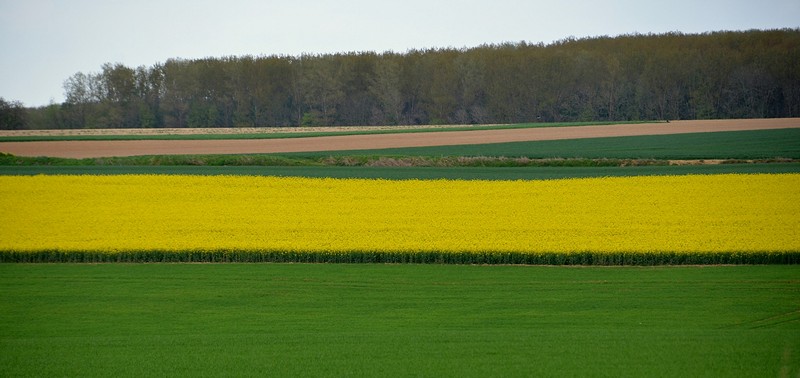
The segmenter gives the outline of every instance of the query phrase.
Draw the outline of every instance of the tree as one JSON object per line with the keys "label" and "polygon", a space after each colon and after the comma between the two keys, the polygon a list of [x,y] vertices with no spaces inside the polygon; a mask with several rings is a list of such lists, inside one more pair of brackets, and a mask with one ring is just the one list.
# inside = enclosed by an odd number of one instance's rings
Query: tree
{"label": "tree", "polygon": [[401,69],[400,64],[397,59],[393,54],[386,54],[375,61],[374,75],[369,79],[369,92],[376,100],[376,105],[373,111],[373,119],[375,123],[382,124],[391,124],[396,125],[402,122],[402,115],[404,103],[401,91]]}
{"label": "tree", "polygon": [[156,65],[149,69],[143,66],[138,67],[135,71],[135,84],[137,121],[138,127],[149,128],[160,127],[164,121],[160,111],[160,103],[162,95],[163,81],[163,71],[161,65]]}
{"label": "tree", "polygon": [[457,97],[458,107],[453,119],[456,123],[462,124],[477,123],[484,123],[488,120],[484,103],[485,101],[485,86],[484,77],[486,69],[485,64],[476,56],[478,52],[467,52],[459,55],[454,61],[454,65],[458,79],[458,83]]}
{"label": "tree", "polygon": [[198,87],[196,76],[193,72],[193,67],[189,61],[170,59],[160,68],[163,75],[163,81],[162,94],[160,104],[161,107],[160,112],[164,117],[165,126],[179,128],[188,127],[188,120],[190,105],[197,97]]}
{"label": "tree", "polygon": [[68,78],[64,83],[65,97],[65,101],[62,107],[65,115],[65,125],[69,128],[92,128],[101,127],[98,121],[98,104],[103,97],[101,89],[101,79],[99,75],[89,74],[79,72]]}
{"label": "tree", "polygon": [[373,118],[377,100],[370,90],[371,84],[378,58],[376,54],[369,52],[363,53],[348,53],[339,57],[342,61],[342,66],[340,70],[340,80],[342,84],[343,99],[337,108],[336,124],[347,125],[385,124],[385,122],[376,123]]}
{"label": "tree", "polygon": [[5,130],[13,130],[26,129],[28,121],[26,109],[20,101],[6,101],[4,98],[0,97],[0,129]]}
{"label": "tree", "polygon": [[136,92],[136,84],[135,71],[119,63],[115,64],[105,63],[98,77],[100,88],[99,92],[98,115],[103,126],[109,128],[123,128],[140,127],[139,117],[139,98]]}
{"label": "tree", "polygon": [[334,125],[336,120],[337,108],[342,102],[344,98],[341,79],[342,69],[340,60],[333,56],[325,56],[317,57],[305,55],[301,60],[297,85],[301,88],[300,92],[301,100],[307,110],[302,114],[301,124],[305,126],[311,126]]}
{"label": "tree", "polygon": [[447,49],[443,50],[430,50],[423,57],[419,66],[420,74],[427,78],[422,84],[423,107],[427,116],[427,123],[436,124],[452,123],[455,118],[455,114],[458,108],[458,75],[454,66],[455,58],[460,54],[456,50]]}

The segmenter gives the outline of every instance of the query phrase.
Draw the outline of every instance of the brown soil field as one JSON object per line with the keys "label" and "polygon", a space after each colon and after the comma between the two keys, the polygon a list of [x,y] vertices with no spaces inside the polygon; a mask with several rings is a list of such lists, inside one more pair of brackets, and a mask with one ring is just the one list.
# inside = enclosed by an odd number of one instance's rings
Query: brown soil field
{"label": "brown soil field", "polygon": [[152,155],[235,154],[330,151],[477,144],[610,137],[623,136],[660,135],[703,132],[800,128],[800,118],[777,119],[706,120],[690,121],[675,121],[668,123],[628,124],[518,129],[426,132],[418,133],[334,136],[280,139],[186,140],[78,141],[18,142],[0,142],[0,152],[21,156],[41,156],[75,158]]}
{"label": "brown soil field", "polygon": [[468,128],[476,126],[495,126],[493,125],[421,125],[409,126],[336,126],[314,127],[248,127],[226,128],[153,128],[119,129],[68,129],[46,130],[0,130],[0,137],[49,136],[123,136],[186,135],[227,135],[260,134],[310,133],[327,132],[350,132],[371,131],[414,130],[460,128]]}

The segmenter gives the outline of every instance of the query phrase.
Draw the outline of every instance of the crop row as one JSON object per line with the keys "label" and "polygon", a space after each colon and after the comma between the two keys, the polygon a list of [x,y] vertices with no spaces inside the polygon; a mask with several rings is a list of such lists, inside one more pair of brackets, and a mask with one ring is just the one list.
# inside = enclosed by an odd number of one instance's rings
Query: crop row
{"label": "crop row", "polygon": [[70,251],[45,250],[41,251],[0,251],[0,263],[52,263],[56,262],[71,263],[365,263],[420,264],[551,265],[601,265],[605,266],[660,265],[783,264],[800,264],[800,251],[770,252],[746,252],[636,253],[573,252],[565,253],[507,252],[421,252],[417,253],[374,251],[307,252],[285,251],[234,250],[217,250],[213,251],[199,250],[171,251],[157,250],[125,251],[114,253],[103,251]]}
{"label": "crop row", "polygon": [[0,261],[258,261],[558,264],[797,263],[800,243],[800,174],[763,175],[669,176],[528,181],[388,180],[285,178],[274,177],[133,175],[123,176],[0,176]]}

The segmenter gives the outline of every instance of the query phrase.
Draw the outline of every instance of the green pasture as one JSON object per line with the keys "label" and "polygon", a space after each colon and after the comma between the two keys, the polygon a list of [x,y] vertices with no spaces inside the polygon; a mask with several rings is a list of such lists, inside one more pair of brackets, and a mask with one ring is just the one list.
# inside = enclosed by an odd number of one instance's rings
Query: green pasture
{"label": "green pasture", "polygon": [[77,376],[499,376],[797,376],[800,372],[800,272],[796,266],[621,267],[610,268],[509,266],[293,264],[0,264],[0,377]]}

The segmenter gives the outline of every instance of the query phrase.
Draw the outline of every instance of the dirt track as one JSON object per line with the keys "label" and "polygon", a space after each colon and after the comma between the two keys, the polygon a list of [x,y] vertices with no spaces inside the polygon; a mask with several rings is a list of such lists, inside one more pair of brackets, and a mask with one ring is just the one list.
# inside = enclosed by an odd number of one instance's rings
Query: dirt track
{"label": "dirt track", "polygon": [[800,118],[776,119],[677,121],[664,123],[518,129],[411,133],[403,134],[383,134],[277,139],[211,140],[143,140],[121,141],[62,141],[40,142],[0,142],[0,152],[10,153],[19,156],[42,156],[76,158],[149,155],[224,154],[270,153],[349,150],[453,145],[591,138],[621,136],[656,135],[702,132],[800,128]]}

